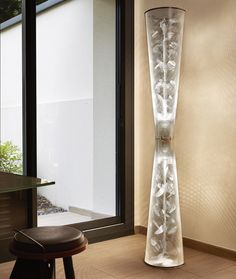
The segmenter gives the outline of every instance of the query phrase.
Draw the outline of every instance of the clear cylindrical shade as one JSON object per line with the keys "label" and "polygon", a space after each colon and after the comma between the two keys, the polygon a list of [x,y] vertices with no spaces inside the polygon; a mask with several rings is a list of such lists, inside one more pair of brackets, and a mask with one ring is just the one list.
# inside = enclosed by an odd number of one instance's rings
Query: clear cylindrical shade
{"label": "clear cylindrical shade", "polygon": [[181,223],[179,203],[177,175],[175,157],[170,145],[173,137],[178,95],[180,63],[182,44],[184,17],[185,11],[180,8],[154,8],[145,13],[146,21],[147,36],[151,85],[152,98],[155,127],[156,147],[154,158],[151,190],[146,249],[145,258],[145,262],[154,266],[169,267],[178,266],[184,263],[182,237]]}
{"label": "clear cylindrical shade", "polygon": [[145,258],[145,262],[154,266],[171,267],[180,265],[184,263],[182,239],[182,235],[180,213],[179,203],[178,186],[175,156],[170,144],[170,141],[158,141],[156,143],[156,148],[154,156],[153,170],[150,200],[149,214],[147,238]]}
{"label": "clear cylindrical shade", "polygon": [[173,132],[175,120],[178,95],[180,64],[180,62],[182,43],[184,19],[185,11],[178,8],[156,8],[145,12],[148,48],[151,83],[153,109],[156,133],[156,138],[169,139],[173,137]]}

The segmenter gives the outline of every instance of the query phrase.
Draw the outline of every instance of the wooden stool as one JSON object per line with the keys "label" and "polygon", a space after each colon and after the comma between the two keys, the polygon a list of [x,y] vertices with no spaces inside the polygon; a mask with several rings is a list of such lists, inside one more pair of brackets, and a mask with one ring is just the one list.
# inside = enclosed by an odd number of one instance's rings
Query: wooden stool
{"label": "wooden stool", "polygon": [[86,249],[87,241],[82,232],[72,227],[64,226],[51,226],[47,227],[42,227],[25,229],[16,233],[10,247],[11,253],[18,257],[10,277],[10,279],[48,279],[55,278],[55,258],[63,258],[66,279],[75,279],[72,259],[72,255],[79,253]]}

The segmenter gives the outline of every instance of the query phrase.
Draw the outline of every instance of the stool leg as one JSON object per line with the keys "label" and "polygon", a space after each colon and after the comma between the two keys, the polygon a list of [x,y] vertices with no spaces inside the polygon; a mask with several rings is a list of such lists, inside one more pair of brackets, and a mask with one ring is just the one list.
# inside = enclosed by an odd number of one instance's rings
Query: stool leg
{"label": "stool leg", "polygon": [[49,271],[48,262],[46,261],[40,261],[40,269],[39,271],[40,275],[40,279],[45,279],[43,278],[51,279],[49,276]]}
{"label": "stool leg", "polygon": [[55,279],[55,275],[54,268],[55,265],[53,260],[48,262],[48,261],[33,260],[17,259],[11,274],[10,279]]}
{"label": "stool leg", "polygon": [[55,267],[55,260],[51,260],[49,261],[50,267],[50,279],[55,279],[56,278]]}
{"label": "stool leg", "polygon": [[17,259],[15,263],[12,271],[10,277],[10,279],[15,279],[19,278],[20,274],[21,275],[24,264],[23,260],[19,259]]}
{"label": "stool leg", "polygon": [[26,279],[30,279],[34,278],[35,279],[39,279],[41,278],[40,265],[41,265],[40,261],[27,260],[21,259],[17,259],[15,263],[14,267],[10,276],[10,279],[22,279],[22,278]]}
{"label": "stool leg", "polygon": [[52,260],[48,261],[50,260],[46,260],[44,261],[40,261],[40,279],[54,279],[55,274],[54,271],[54,261]]}
{"label": "stool leg", "polygon": [[72,257],[66,257],[64,258],[63,259],[64,267],[66,278],[67,279],[75,279],[75,276],[73,266]]}

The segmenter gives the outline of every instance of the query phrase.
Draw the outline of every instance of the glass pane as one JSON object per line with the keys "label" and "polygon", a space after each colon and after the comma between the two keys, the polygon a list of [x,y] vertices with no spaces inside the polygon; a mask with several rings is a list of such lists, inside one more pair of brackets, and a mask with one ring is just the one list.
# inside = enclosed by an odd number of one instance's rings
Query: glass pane
{"label": "glass pane", "polygon": [[56,185],[46,189],[38,189],[38,225],[57,225],[83,222],[115,215],[115,187],[115,158],[116,154],[115,145],[115,12],[115,0],[82,0],[80,1],[66,1],[52,9],[46,11],[37,16],[37,71],[38,89],[37,98],[38,106],[37,111],[38,123],[37,127],[38,139],[38,176],[57,181]]}
{"label": "glass pane", "polygon": [[[6,24],[6,20],[10,20],[21,12],[21,1],[14,2],[10,1],[0,1],[0,20],[1,26],[0,37],[0,51],[1,49],[0,58],[1,63],[0,76],[0,171],[22,174],[22,24],[20,22],[11,27],[5,28]],[[27,226],[27,196],[26,192],[14,192],[10,193],[0,193],[0,214],[1,218],[0,229],[0,247],[5,240],[2,239],[8,238],[12,234],[12,230],[16,228],[20,229]],[[3,185],[1,185],[1,190],[3,189]]]}
{"label": "glass pane", "polygon": [[[1,31],[1,139],[1,160],[0,167],[1,171],[4,171],[18,173],[22,173],[21,155],[22,149],[22,46],[21,36],[22,30],[20,23],[11,28],[7,28]],[[12,159],[16,157],[16,161]]]}

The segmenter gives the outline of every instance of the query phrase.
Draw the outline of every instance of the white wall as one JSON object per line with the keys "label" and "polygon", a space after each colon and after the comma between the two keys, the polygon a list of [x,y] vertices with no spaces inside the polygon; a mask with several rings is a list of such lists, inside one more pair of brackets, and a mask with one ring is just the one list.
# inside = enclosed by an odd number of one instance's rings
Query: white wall
{"label": "white wall", "polygon": [[[69,206],[74,206],[112,215],[115,211],[115,53],[115,9],[114,0],[71,0],[37,15],[37,97],[38,105],[37,110],[38,124],[37,128],[38,138],[38,176],[48,178],[56,181],[56,185],[39,189],[40,193],[46,196],[54,203],[65,208]],[[21,23],[2,31],[1,37],[1,77],[2,119],[1,140],[9,139],[21,147],[21,78]]]}

